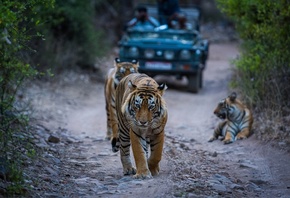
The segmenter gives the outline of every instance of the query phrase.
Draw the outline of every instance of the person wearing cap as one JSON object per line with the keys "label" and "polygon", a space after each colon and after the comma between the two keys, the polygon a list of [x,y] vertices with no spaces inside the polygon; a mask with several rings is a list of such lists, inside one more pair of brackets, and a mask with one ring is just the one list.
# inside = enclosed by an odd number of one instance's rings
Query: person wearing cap
{"label": "person wearing cap", "polygon": [[161,25],[165,25],[165,24],[169,26],[170,28],[171,24],[172,19],[173,20],[177,20],[179,15],[181,12],[179,5],[179,4],[178,0],[157,0],[157,5],[159,21]]}
{"label": "person wearing cap", "polygon": [[136,17],[132,19],[127,23],[127,27],[130,28],[137,28],[152,29],[159,26],[159,24],[158,20],[153,17],[149,16],[146,7],[145,7],[142,6],[137,8],[137,13]]}

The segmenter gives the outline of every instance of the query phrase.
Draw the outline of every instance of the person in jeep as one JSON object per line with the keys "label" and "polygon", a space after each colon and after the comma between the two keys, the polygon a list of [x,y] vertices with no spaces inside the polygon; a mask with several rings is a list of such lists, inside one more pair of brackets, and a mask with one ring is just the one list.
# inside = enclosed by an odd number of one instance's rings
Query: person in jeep
{"label": "person in jeep", "polygon": [[186,14],[181,11],[178,0],[157,0],[157,5],[159,21],[161,25],[168,25],[169,28],[178,29],[184,29],[188,30],[192,29],[192,28],[188,22],[187,24],[187,19]]}
{"label": "person in jeep", "polygon": [[177,19],[179,14],[181,11],[180,9],[178,0],[157,0],[158,18],[161,25],[165,25],[165,24],[170,26],[170,21],[174,19]]}
{"label": "person in jeep", "polygon": [[158,20],[153,17],[149,16],[146,7],[145,7],[142,6],[137,8],[137,13],[136,17],[131,20],[127,23],[127,28],[137,28],[152,29],[159,26],[159,24]]}

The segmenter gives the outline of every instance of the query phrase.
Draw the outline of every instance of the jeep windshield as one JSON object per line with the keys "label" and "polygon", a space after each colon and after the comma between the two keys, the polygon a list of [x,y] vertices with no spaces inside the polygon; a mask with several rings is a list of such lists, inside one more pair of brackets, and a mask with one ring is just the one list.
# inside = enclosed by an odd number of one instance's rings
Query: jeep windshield
{"label": "jeep windshield", "polygon": [[128,39],[160,39],[158,38],[165,39],[175,40],[184,41],[192,41],[196,39],[197,35],[197,33],[195,32],[190,32],[182,30],[174,30],[156,31],[138,31],[134,30],[136,31],[128,31],[127,33]]}

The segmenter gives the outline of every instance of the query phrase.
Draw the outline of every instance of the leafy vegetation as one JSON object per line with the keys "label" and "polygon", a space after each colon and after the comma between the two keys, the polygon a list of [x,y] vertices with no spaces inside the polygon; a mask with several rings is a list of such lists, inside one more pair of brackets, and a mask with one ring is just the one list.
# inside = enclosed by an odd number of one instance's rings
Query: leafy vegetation
{"label": "leafy vegetation", "polygon": [[9,193],[22,193],[24,180],[21,168],[21,163],[23,159],[23,154],[27,153],[31,153],[31,144],[29,143],[28,126],[29,117],[26,115],[27,109],[23,108],[22,104],[16,102],[16,94],[18,89],[27,78],[30,78],[38,74],[36,68],[29,64],[25,54],[32,52],[32,50],[29,45],[30,40],[38,35],[34,27],[38,26],[41,19],[38,15],[39,12],[47,7],[52,6],[53,1],[33,0],[24,2],[18,1],[2,0],[0,8],[0,95],[0,179],[3,179],[6,183],[6,187]]}
{"label": "leafy vegetation", "polygon": [[28,104],[22,101],[18,91],[24,84],[27,80],[38,76],[44,72],[56,72],[57,70],[66,69],[78,66],[85,68],[94,68],[95,61],[96,57],[101,56],[105,54],[107,45],[103,37],[104,33],[95,27],[96,17],[96,7],[105,1],[101,0],[81,1],[57,1],[51,0],[47,1],[41,0],[18,1],[14,0],[2,0],[0,8],[0,185],[4,181],[4,186],[8,193],[23,193],[25,183],[22,168],[28,158],[34,157],[36,153],[30,141],[29,110]]}
{"label": "leafy vegetation", "polygon": [[72,68],[76,68],[76,66],[80,66],[83,68],[93,68],[97,57],[103,56],[108,50],[104,37],[104,33],[101,29],[97,29],[94,22],[97,18],[95,8],[96,4],[103,1],[95,1],[56,1],[55,6],[40,13],[44,21],[39,25],[38,29],[42,30],[45,38],[40,41],[34,40],[33,45],[39,51],[32,58],[33,63],[41,66],[42,70],[48,69],[52,69],[53,72],[64,69]]}
{"label": "leafy vegetation", "polygon": [[[285,115],[289,115],[290,111],[289,107],[290,105],[288,96],[290,93],[290,51],[288,50],[290,45],[290,27],[288,22],[290,19],[290,2],[282,0],[273,1],[271,0],[243,0],[239,1],[233,0],[218,0],[218,7],[231,18],[235,22],[237,30],[242,40],[242,50],[241,57],[235,61],[236,69],[236,76],[235,81],[231,84],[241,89],[248,99],[251,104],[255,106],[257,111],[264,112],[264,117],[260,120],[276,120],[280,116],[280,126],[289,125],[289,120],[282,119]],[[268,115],[266,112],[272,112]]]}

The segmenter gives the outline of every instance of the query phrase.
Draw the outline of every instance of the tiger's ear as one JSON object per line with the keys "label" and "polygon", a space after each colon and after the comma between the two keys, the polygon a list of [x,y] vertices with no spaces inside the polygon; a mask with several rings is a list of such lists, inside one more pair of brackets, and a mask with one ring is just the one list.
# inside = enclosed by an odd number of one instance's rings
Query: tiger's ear
{"label": "tiger's ear", "polygon": [[230,96],[229,95],[230,101],[234,102],[237,97],[237,96],[236,92],[232,92]]}
{"label": "tiger's ear", "polygon": [[115,63],[120,63],[121,62],[119,58],[117,58],[119,57],[115,58]]}
{"label": "tiger's ear", "polygon": [[128,85],[128,86],[131,91],[136,89],[137,87],[137,86],[133,84],[131,80],[129,80]]}
{"label": "tiger's ear", "polygon": [[117,64],[121,62],[119,58],[115,58],[114,65],[114,67],[118,67]]}
{"label": "tiger's ear", "polygon": [[163,83],[159,85],[158,88],[158,89],[161,93],[163,96],[164,91],[168,88],[166,84],[164,83]]}
{"label": "tiger's ear", "polygon": [[[134,59],[130,62],[135,65],[136,65],[137,70],[139,67],[139,61],[135,59]],[[135,66],[134,65],[134,67],[135,67]]]}
{"label": "tiger's ear", "polygon": [[139,61],[135,59],[134,58],[131,62],[131,63],[136,64],[138,64]]}

